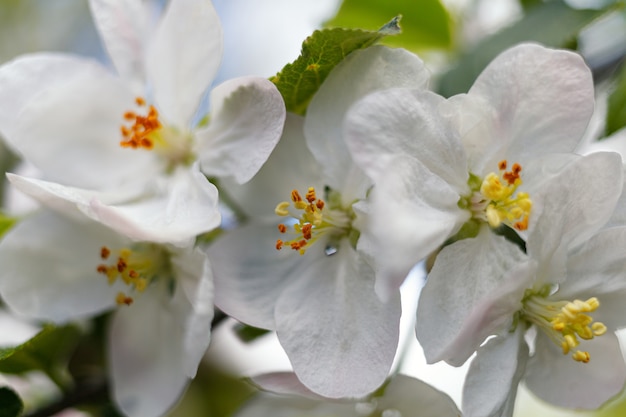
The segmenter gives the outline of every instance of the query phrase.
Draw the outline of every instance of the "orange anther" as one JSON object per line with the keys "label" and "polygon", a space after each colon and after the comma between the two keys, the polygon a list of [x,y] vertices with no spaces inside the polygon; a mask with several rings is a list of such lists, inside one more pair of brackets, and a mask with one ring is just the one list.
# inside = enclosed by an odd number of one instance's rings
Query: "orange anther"
{"label": "orange anther", "polygon": [[302,200],[302,198],[297,190],[293,189],[291,193],[291,198],[293,202],[303,201]]}
{"label": "orange anther", "polygon": [[102,264],[97,266],[97,272],[103,274],[107,274],[108,270],[107,266]]}
{"label": "orange anther", "polygon": [[316,199],[316,195],[315,190],[313,187],[309,187],[305,197],[308,202],[311,203],[315,201]]}
{"label": "orange anther", "polygon": [[278,250],[282,249],[284,242],[282,240],[278,239],[276,242],[276,249]]}
{"label": "orange anther", "polygon": [[102,259],[107,259],[109,256],[111,252],[106,246],[103,246],[101,249],[100,255]]}
{"label": "orange anther", "polygon": [[316,207],[320,210],[322,210],[323,209],[325,204],[323,200],[319,199],[321,200],[317,200],[316,205]]}
{"label": "orange anther", "polygon": [[144,99],[141,97],[137,97],[136,96],[135,101],[138,106],[142,106],[146,104],[145,99]]}
{"label": "orange anther", "polygon": [[308,223],[302,226],[302,232],[304,239],[309,240],[312,238],[312,225],[309,223]]}
{"label": "orange anther", "polygon": [[505,160],[503,160],[499,162],[498,165],[499,170],[506,170],[507,166],[507,161]]}
{"label": "orange anther", "polygon": [[282,223],[278,225],[278,229],[280,233],[286,233],[287,229],[287,227],[283,224]]}

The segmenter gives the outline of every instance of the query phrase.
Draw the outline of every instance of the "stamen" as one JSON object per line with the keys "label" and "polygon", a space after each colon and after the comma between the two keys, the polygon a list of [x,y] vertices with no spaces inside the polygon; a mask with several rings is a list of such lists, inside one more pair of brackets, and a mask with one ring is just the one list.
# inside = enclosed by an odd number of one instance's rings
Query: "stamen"
{"label": "stamen", "polygon": [[521,164],[514,163],[510,171],[505,171],[507,167],[507,161],[503,160],[498,163],[498,167],[502,174],[491,173],[486,176],[483,181],[480,188],[480,192],[487,207],[482,208],[479,200],[474,203],[478,210],[483,209],[485,218],[491,227],[495,228],[504,223],[518,230],[527,230],[529,218],[532,207],[532,202],[528,194],[524,192],[519,192],[516,194],[517,189],[522,183],[520,174],[522,170]]}
{"label": "stamen", "polygon": [[317,198],[315,187],[308,187],[304,200],[297,190],[293,189],[290,196],[291,202],[283,201],[276,206],[275,213],[280,216],[290,216],[298,221],[290,228],[283,223],[278,225],[279,232],[283,234],[290,232],[296,235],[290,240],[277,239],[275,248],[279,250],[286,246],[302,254],[323,235],[330,233],[334,235],[346,235],[351,228],[352,214],[351,209],[325,209],[326,205],[324,200]]}
{"label": "stamen", "polygon": [[[138,149],[136,148],[152,149],[154,145],[155,134],[162,126],[159,120],[159,114],[155,107],[151,105],[148,108],[147,115],[144,116],[132,111],[128,111],[124,113],[123,118],[131,124],[128,126],[121,125],[120,130],[123,138],[120,142],[120,146],[127,148]],[[134,102],[140,107],[146,106],[145,98],[137,97]]]}
{"label": "stamen", "polygon": [[[530,322],[535,324],[547,334],[562,350],[564,355],[569,353],[579,346],[581,340],[590,340],[597,336],[605,334],[607,330],[606,326],[600,322],[594,322],[592,317],[586,313],[594,312],[601,305],[596,297],[590,298],[586,301],[577,300],[571,301],[549,301],[539,295],[532,295],[524,299],[524,307],[521,315]],[[576,361],[586,363],[590,361],[590,354],[585,351],[576,350],[571,357]]]}

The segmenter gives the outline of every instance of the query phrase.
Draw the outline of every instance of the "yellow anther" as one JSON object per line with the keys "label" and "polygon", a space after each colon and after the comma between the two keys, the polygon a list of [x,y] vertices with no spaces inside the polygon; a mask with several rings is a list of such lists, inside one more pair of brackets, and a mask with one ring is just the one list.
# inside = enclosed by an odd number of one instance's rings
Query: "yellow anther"
{"label": "yellow anther", "polygon": [[590,355],[588,352],[584,351],[576,351],[576,352],[572,354],[572,358],[576,361],[584,363],[588,363],[590,360]]}
{"label": "yellow anther", "polygon": [[285,216],[289,215],[289,211],[288,210],[289,206],[289,202],[282,202],[278,204],[275,209],[275,214],[281,216]]}
{"label": "yellow anther", "polygon": [[116,297],[116,303],[119,305],[125,305],[129,306],[133,303],[133,298],[126,295],[122,292],[118,292],[117,296]]}
{"label": "yellow anther", "polygon": [[[510,171],[506,171],[507,161],[502,161],[497,165],[501,172],[500,176],[492,172],[485,176],[481,184],[480,193],[485,205],[481,206],[479,204],[477,210],[484,210],[484,219],[488,222],[491,227],[497,228],[503,223],[508,225],[518,230],[525,230],[528,226],[529,217],[532,207],[532,202],[528,194],[524,192],[520,192],[516,194],[517,189],[522,183],[520,175],[522,168],[519,164],[515,163]],[[479,218],[482,213],[478,213]]]}
{"label": "yellow anther", "polygon": [[[563,354],[567,354],[577,347],[584,340],[590,340],[597,336],[605,334],[607,330],[606,326],[600,322],[594,322],[593,318],[588,314],[598,309],[600,304],[597,298],[593,297],[585,301],[578,300],[568,301],[551,301],[544,299],[545,295],[533,295],[525,298],[522,316],[527,320],[535,324],[547,334],[562,349]],[[574,360],[586,363],[591,359],[589,353],[584,351],[577,351],[571,356]]]}

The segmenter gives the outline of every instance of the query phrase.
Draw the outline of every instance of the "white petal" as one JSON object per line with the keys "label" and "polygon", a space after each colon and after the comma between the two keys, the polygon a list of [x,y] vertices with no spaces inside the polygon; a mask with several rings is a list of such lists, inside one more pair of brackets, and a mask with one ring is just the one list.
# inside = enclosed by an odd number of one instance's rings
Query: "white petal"
{"label": "white petal", "polygon": [[202,96],[213,80],[220,63],[222,51],[222,33],[219,19],[211,2],[203,0],[172,0],[168,5],[148,50],[147,61],[147,71],[148,77],[154,88],[155,101],[167,120],[180,127],[188,127]]}
{"label": "white petal", "polygon": [[400,311],[399,291],[387,304],[380,302],[374,291],[374,272],[349,245],[347,241],[343,241],[334,255],[328,257],[322,252],[308,252],[302,257],[313,257],[313,261],[296,273],[292,274],[293,280],[281,295],[277,303],[275,314],[278,338],[289,357],[295,372],[306,387],[319,394],[330,398],[351,397],[362,397],[379,387],[388,375],[397,348]]}
{"label": "white petal", "polygon": [[288,249],[276,250],[276,241],[281,235],[274,225],[257,225],[251,224],[231,232],[220,238],[209,247],[208,252],[214,273],[215,285],[215,303],[224,312],[242,322],[258,327],[275,330],[274,311],[276,301],[288,283],[298,277],[301,264],[306,263],[308,258],[300,255]]}
{"label": "white petal", "polygon": [[84,211],[93,199],[111,204],[115,204],[135,196],[136,194],[134,189],[123,189],[116,193],[107,193],[64,186],[56,183],[24,177],[13,174],[7,174],[8,179],[12,185],[22,192],[35,199],[43,205],[77,221],[86,221]]}
{"label": "white petal", "polygon": [[174,253],[171,260],[177,287],[174,301],[189,305],[190,313],[184,317],[184,336],[182,341],[184,352],[184,370],[187,376],[191,378],[195,377],[198,366],[209,345],[211,324],[214,314],[213,295],[214,297],[213,278],[210,264],[206,255],[197,249],[188,248]]}
{"label": "white petal", "polygon": [[526,377],[526,385],[538,397],[557,406],[573,408],[596,409],[607,401],[621,392],[626,380],[626,367],[617,337],[612,332],[581,343],[577,349],[589,352],[590,356],[590,363],[582,363],[574,361],[570,355],[563,355],[562,350],[543,334],[539,332],[536,341],[535,353],[528,365]]}
{"label": "white petal", "polygon": [[[148,288],[136,298],[132,305],[120,307],[114,316],[111,325],[108,342],[108,356],[111,375],[113,396],[116,403],[125,414],[135,417],[155,417],[163,415],[181,396],[188,382],[185,363],[185,324],[189,306],[178,300],[170,299],[165,283],[158,282]],[[211,331],[207,326],[206,331]]]}
{"label": "white petal", "polygon": [[219,177],[233,177],[236,182],[241,183],[249,181],[258,171],[265,162],[281,137],[285,120],[285,107],[281,96],[274,84],[263,78],[245,77],[227,81],[214,88],[211,93],[211,119],[208,129],[197,132],[199,160],[204,173]]}
{"label": "white petal", "polygon": [[578,159],[570,164],[558,175],[550,179],[534,196],[534,204],[531,222],[532,231],[528,236],[527,250],[529,255],[539,262],[538,280],[548,282],[558,282],[564,279],[565,258],[567,249],[576,246],[589,239],[610,217],[621,193],[622,182],[623,184],[621,158],[616,153],[595,153]]}
{"label": "white petal", "polygon": [[439,247],[469,219],[469,212],[458,208],[459,195],[450,185],[423,166],[421,162],[409,156],[399,155],[388,160],[388,165],[384,166],[385,175],[381,177],[371,193],[372,207],[370,218],[372,232],[376,238],[374,252],[381,271],[381,279],[376,284],[377,291],[383,299],[397,290],[412,267]]}
{"label": "white petal", "polygon": [[13,133],[18,116],[27,104],[48,88],[57,88],[74,79],[89,76],[96,78],[102,76],[109,77],[108,71],[96,61],[82,58],[73,55],[57,53],[39,53],[37,54],[23,55],[3,65],[0,69],[0,89],[3,93],[0,97],[0,130],[10,145],[19,149],[19,141],[15,142]]}
{"label": "white petal", "polygon": [[438,254],[435,264],[420,295],[417,312],[416,333],[425,353],[426,359],[430,363],[442,360],[456,366],[461,366],[488,336],[507,330],[506,327],[511,324],[514,313],[521,308],[521,302],[525,289],[530,287],[534,278],[534,264],[528,261],[520,249],[502,237],[495,235],[486,225],[476,238],[464,239],[446,247]]}
{"label": "white petal", "polygon": [[419,409],[419,417],[457,417],[461,415],[453,400],[444,393],[437,390],[431,386],[417,379],[408,376],[397,374],[392,377],[389,383],[386,387],[382,396],[378,397],[374,397],[379,409],[383,411],[387,409],[394,409],[400,412],[401,416],[411,416]]}
{"label": "white petal", "polygon": [[323,190],[323,184],[321,178],[321,167],[307,148],[302,130],[303,118],[292,113],[288,113],[282,137],[267,161],[255,176],[245,184],[238,184],[230,178],[220,178],[220,189],[234,200],[237,206],[247,215],[257,220],[268,221],[274,223],[278,218],[274,211],[276,205],[280,202],[288,200],[292,190],[296,189],[302,193],[312,186],[319,190]]}
{"label": "white petal", "polygon": [[509,148],[509,155],[517,155],[518,160],[510,162],[521,162],[528,157],[543,153],[572,151],[581,139],[594,108],[594,89],[590,70],[579,55],[568,51],[548,49],[538,45],[524,44],[509,49],[496,57],[477,79],[468,94],[482,98],[496,111],[493,125],[495,129],[491,137],[493,146]]}
{"label": "white petal", "polygon": [[0,244],[0,292],[4,301],[17,313],[42,320],[50,320],[58,322],[94,315],[114,306],[116,290],[108,285],[107,278],[97,272],[97,266],[102,263],[100,252],[101,246],[118,247],[124,244],[124,240],[107,229],[95,223],[76,223],[49,211],[43,210],[20,221],[3,239]]}
{"label": "white petal", "polygon": [[345,115],[351,105],[367,94],[377,90],[395,87],[415,88],[422,89],[426,87],[429,77],[422,61],[413,54],[400,49],[391,49],[379,46],[353,52],[333,69],[309,104],[305,124],[305,135],[309,147],[320,163],[324,164],[325,174],[331,181],[328,185],[337,190],[343,190],[341,183],[351,168],[350,155],[343,138],[342,127]]}
{"label": "white petal", "polygon": [[145,76],[144,64],[146,44],[149,33],[150,15],[151,10],[147,6],[147,2],[134,0],[90,0],[89,4],[96,27],[117,70],[120,75],[140,87]]}
{"label": "white petal", "polygon": [[135,105],[133,96],[126,85],[118,78],[104,72],[100,74],[89,73],[43,91],[25,105],[15,123],[12,140],[23,157],[39,169],[47,180],[78,187],[100,190],[113,189],[150,178],[160,166],[153,153],[123,148],[119,145],[121,139],[120,126],[125,123],[123,116],[126,111],[134,109]]}
{"label": "white petal", "polygon": [[218,209],[218,200],[217,189],[194,166],[190,169],[181,168],[168,177],[159,179],[153,190],[147,190],[146,194],[134,201],[110,205],[96,198],[92,199],[89,206],[83,210],[90,217],[135,240],[141,240],[159,243],[169,243],[183,245],[198,235],[218,227],[221,221],[221,216]]}
{"label": "white petal", "polygon": [[463,406],[464,416],[471,417],[512,417],[518,385],[523,376],[528,358],[528,347],[524,339],[524,333],[522,326],[518,326],[515,332],[491,339],[477,351],[477,355],[471,363],[466,379],[463,391]]}
{"label": "white petal", "polygon": [[460,141],[459,135],[454,126],[448,122],[441,112],[447,105],[444,99],[432,93],[418,90],[400,89],[391,89],[370,94],[353,106],[346,116],[346,140],[358,164],[377,182],[380,177],[385,175],[386,165],[388,157],[400,154],[407,154],[418,160],[427,168],[447,182],[460,193],[467,190],[468,171],[467,166],[467,157]]}

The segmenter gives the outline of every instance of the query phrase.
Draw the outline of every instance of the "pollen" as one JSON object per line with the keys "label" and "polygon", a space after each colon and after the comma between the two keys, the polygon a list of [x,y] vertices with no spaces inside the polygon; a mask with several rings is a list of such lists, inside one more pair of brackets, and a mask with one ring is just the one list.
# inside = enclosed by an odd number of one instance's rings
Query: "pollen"
{"label": "pollen", "polygon": [[520,164],[516,163],[512,165],[511,169],[507,171],[508,162],[503,160],[498,163],[500,174],[490,173],[484,178],[480,187],[480,201],[485,202],[481,207],[484,212],[484,219],[488,222],[491,227],[495,228],[503,224],[507,225],[521,231],[527,229],[530,214],[532,207],[532,201],[527,193],[517,191],[518,187],[522,184],[521,175],[522,168]]}
{"label": "pollen", "polygon": [[317,193],[314,187],[309,187],[303,198],[299,191],[295,189],[291,191],[290,200],[281,202],[275,207],[275,214],[284,217],[292,217],[296,222],[289,226],[285,223],[278,224],[278,231],[285,235],[290,234],[292,239],[278,239],[275,246],[277,250],[288,247],[302,255],[322,236],[338,236],[346,234],[350,230],[352,217],[351,209],[346,210],[339,207],[329,208],[323,199],[318,198]]}
{"label": "pollen", "polygon": [[[114,251],[104,245],[100,250],[100,259],[108,262],[97,265],[96,270],[99,274],[105,275],[110,286],[119,281],[128,288],[128,292],[143,293],[151,281],[164,272],[167,273],[169,262],[168,254],[162,249],[155,245],[143,245],[139,244],[137,249],[123,248]],[[115,298],[118,305],[130,305],[134,298],[120,291]]]}
{"label": "pollen", "polygon": [[141,97],[136,97],[135,103],[143,113],[132,111],[128,111],[123,114],[123,118],[126,123],[121,125],[120,130],[123,139],[120,142],[120,146],[127,148],[137,149],[141,148],[151,150],[155,144],[155,135],[162,127],[157,109],[152,105],[147,106],[145,99]]}
{"label": "pollen", "polygon": [[582,340],[590,340],[606,333],[607,329],[603,323],[595,321],[590,314],[600,308],[600,303],[596,297],[592,297],[587,300],[561,301],[552,302],[539,296],[531,296],[525,300],[523,314],[527,320],[538,325],[562,351],[564,355],[571,354],[572,359],[578,362],[586,363],[590,361],[590,353],[577,349]]}

